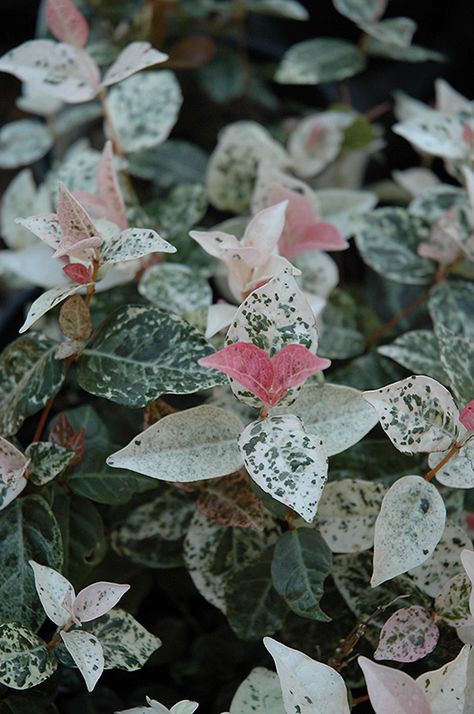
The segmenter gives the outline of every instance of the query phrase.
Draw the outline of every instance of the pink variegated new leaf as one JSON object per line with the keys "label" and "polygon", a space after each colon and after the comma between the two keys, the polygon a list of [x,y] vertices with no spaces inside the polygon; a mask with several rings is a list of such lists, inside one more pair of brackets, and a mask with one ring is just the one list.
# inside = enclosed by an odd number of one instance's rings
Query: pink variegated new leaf
{"label": "pink variegated new leaf", "polygon": [[420,686],[407,674],[398,670],[374,663],[365,657],[359,657],[358,662],[364,675],[371,704],[376,714],[432,714],[431,707],[425,694]]}
{"label": "pink variegated new leaf", "polygon": [[72,613],[75,619],[80,622],[88,622],[98,618],[105,614],[115,606],[126,592],[130,589],[130,585],[126,584],[120,584],[101,581],[88,586],[79,592],[72,606]]}
{"label": "pink variegated new leaf", "polygon": [[399,662],[411,662],[419,660],[434,650],[439,638],[439,630],[427,611],[423,607],[417,605],[397,610],[385,623],[381,631],[379,643],[373,658],[377,660],[391,660]]}
{"label": "pink variegated new leaf", "polygon": [[70,0],[47,0],[46,11],[46,16],[48,27],[56,38],[77,48],[81,48],[86,45],[89,34],[89,27],[85,18],[82,14]]}
{"label": "pink variegated new leaf", "polygon": [[67,276],[72,281],[77,284],[84,285],[92,281],[93,270],[92,267],[88,267],[80,263],[70,263],[63,267],[63,271]]}
{"label": "pink variegated new leaf", "polygon": [[460,414],[460,418],[459,419],[461,423],[466,429],[469,432],[474,432],[474,400],[472,400],[467,404],[465,405]]}
{"label": "pink variegated new leaf", "polygon": [[272,400],[274,404],[282,398],[289,388],[298,386],[315,373],[327,369],[331,364],[331,360],[314,355],[309,349],[299,344],[290,344],[281,349],[271,360],[274,372],[272,388]]}
{"label": "pink variegated new leaf", "polygon": [[61,181],[59,187],[59,194],[57,210],[57,215],[62,235],[53,257],[71,256],[75,258],[88,260],[92,257],[94,252],[101,244],[102,240],[87,211]]}
{"label": "pink variegated new leaf", "polygon": [[15,486],[19,480],[23,477],[29,463],[29,459],[24,456],[16,447],[3,437],[0,436],[0,477],[4,484],[11,486]]}

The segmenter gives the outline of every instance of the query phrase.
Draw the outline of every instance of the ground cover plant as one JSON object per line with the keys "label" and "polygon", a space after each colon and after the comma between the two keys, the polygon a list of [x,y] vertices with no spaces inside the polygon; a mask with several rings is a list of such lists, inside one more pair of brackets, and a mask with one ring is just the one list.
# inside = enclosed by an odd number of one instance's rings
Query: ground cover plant
{"label": "ground cover plant", "polygon": [[[0,130],[0,168],[13,171],[0,206],[0,276],[5,294],[15,299],[17,324],[0,358],[0,714],[30,712],[272,714],[474,714],[474,706],[474,240],[474,104],[443,79],[435,80],[431,105],[389,86],[385,102],[360,112],[350,85],[376,61],[440,65],[450,58],[413,42],[417,24],[383,0],[332,0],[334,10],[356,39],[318,36],[293,43],[275,61],[251,44],[260,31],[309,23],[308,8],[295,0],[77,0],[48,0],[41,5],[38,35],[1,56],[0,71],[22,80],[17,116]],[[411,147],[410,167],[383,164],[388,135]],[[325,103],[314,100],[313,87],[327,88]],[[376,180],[366,178],[376,162],[383,167]]]}

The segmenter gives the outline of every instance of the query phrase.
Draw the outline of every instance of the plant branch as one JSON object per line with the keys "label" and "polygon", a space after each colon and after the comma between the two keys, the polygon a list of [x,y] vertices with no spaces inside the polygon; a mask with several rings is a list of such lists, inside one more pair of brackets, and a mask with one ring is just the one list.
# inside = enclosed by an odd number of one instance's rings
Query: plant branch
{"label": "plant branch", "polygon": [[431,481],[438,472],[444,467],[459,450],[463,445],[463,443],[455,442],[447,453],[439,463],[424,476],[425,480]]}

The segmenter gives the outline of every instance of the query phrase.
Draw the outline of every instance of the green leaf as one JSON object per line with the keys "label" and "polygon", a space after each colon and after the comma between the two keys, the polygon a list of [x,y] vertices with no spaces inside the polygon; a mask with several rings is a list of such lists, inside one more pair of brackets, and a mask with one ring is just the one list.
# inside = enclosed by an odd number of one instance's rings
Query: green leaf
{"label": "green leaf", "polygon": [[342,148],[350,150],[356,150],[365,148],[375,137],[372,125],[363,115],[359,115],[355,121],[345,130]]}
{"label": "green leaf", "polygon": [[366,50],[369,55],[379,56],[404,62],[412,62],[417,63],[431,60],[432,61],[442,62],[447,61],[445,55],[436,51],[413,44],[408,47],[388,43],[380,41],[374,38],[370,38],[366,45]]}
{"label": "green leaf", "polygon": [[233,698],[230,707],[230,714],[285,714],[280,683],[278,676],[275,672],[262,667],[255,667],[240,685]]}
{"label": "green leaf", "polygon": [[355,235],[357,247],[366,263],[374,270],[388,279],[399,283],[421,285],[428,284],[434,277],[436,266],[432,261],[421,257],[416,253],[419,243],[428,239],[428,230],[426,225],[416,217],[411,216],[402,208],[382,208],[375,210],[369,215],[359,219]]}
{"label": "green leaf", "polygon": [[395,17],[371,24],[364,25],[363,28],[366,33],[384,45],[392,45],[399,48],[404,48],[408,50],[409,55],[411,51],[411,42],[417,27],[416,23],[410,18],[404,17]]}
{"label": "green leaf", "polygon": [[406,333],[397,338],[392,344],[382,346],[378,350],[379,353],[393,360],[415,374],[425,374],[444,384],[449,384],[448,377],[441,364],[439,346],[435,334],[429,330],[415,330]]}
{"label": "green leaf", "polygon": [[288,609],[286,604],[273,587],[271,573],[272,555],[273,547],[265,551],[255,560],[235,572],[228,580],[226,590],[226,611],[229,623],[237,637],[246,641],[256,641],[267,635],[273,634],[280,629],[287,614]]}
{"label": "green leaf", "polygon": [[226,382],[225,376],[199,366],[198,359],[212,353],[212,348],[197,330],[179,318],[154,307],[128,305],[118,308],[101,324],[92,340],[83,352],[79,363],[78,380],[81,387],[91,393],[131,407],[145,406],[149,402],[166,393],[188,394]]}
{"label": "green leaf", "polygon": [[276,72],[275,79],[278,83],[291,84],[316,84],[327,82],[339,81],[352,76],[362,71],[365,67],[365,58],[355,45],[340,39],[324,37],[305,41],[292,46],[285,54]]}
{"label": "green leaf", "polygon": [[156,482],[145,476],[123,469],[113,469],[106,465],[106,459],[111,450],[117,448],[112,444],[90,445],[82,459],[71,472],[68,477],[68,484],[73,492],[98,503],[109,504],[119,504],[126,503],[136,493],[142,493],[156,488]]}
{"label": "green leaf", "polygon": [[197,73],[198,81],[201,88],[212,100],[218,103],[225,103],[239,98],[245,91],[246,78],[242,64],[238,55],[233,49],[223,47],[218,50],[217,54],[210,63],[199,69]]}
{"label": "green leaf", "polygon": [[[65,410],[63,413],[67,418],[73,432],[76,432],[83,427],[84,431],[84,439],[88,446],[95,444],[102,444],[109,441],[109,435],[107,427],[92,407],[88,405],[83,405],[72,409]],[[54,426],[56,419],[52,419],[51,428]]]}
{"label": "green leaf", "polygon": [[359,355],[365,350],[365,338],[358,328],[358,310],[354,299],[347,293],[337,288],[332,292],[320,317],[319,325],[320,329],[320,343],[318,351],[319,355],[333,359],[345,359]]}
{"label": "green leaf", "polygon": [[165,263],[152,266],[146,270],[141,279],[138,288],[141,295],[154,305],[168,312],[181,315],[194,309],[206,308],[212,303],[212,291],[208,281],[187,265],[169,264]]}
{"label": "green leaf", "polygon": [[31,559],[60,571],[63,562],[61,532],[51,509],[43,498],[35,494],[16,500],[0,514],[0,538],[2,545],[0,553],[0,622],[20,622],[24,625],[36,629],[44,622],[45,616],[37,595],[32,569],[27,562]]}
{"label": "green leaf", "polygon": [[129,171],[131,175],[150,180],[162,187],[167,188],[177,184],[183,184],[204,183],[208,159],[207,154],[199,147],[188,142],[176,139],[170,139],[161,145],[145,151],[132,154],[129,158]]}
{"label": "green leaf", "polygon": [[278,593],[286,602],[293,612],[302,617],[328,622],[330,618],[320,609],[320,601],[324,593],[324,581],[331,571],[332,565],[332,556],[331,551],[319,533],[313,529],[307,528],[298,528],[286,532],[278,541],[275,547],[271,569],[273,585]]}
{"label": "green leaf", "polygon": [[0,624],[0,683],[10,688],[20,690],[27,689],[36,686],[52,675],[57,667],[57,661],[51,652],[46,648],[46,643],[29,630],[17,624]]}
{"label": "green leaf", "polygon": [[45,484],[52,480],[67,468],[67,467],[75,457],[75,453],[53,442],[34,442],[28,446],[25,453],[27,457],[31,459],[29,467],[29,477],[32,483],[40,486]]}
{"label": "green leaf", "polygon": [[22,119],[3,125],[0,134],[0,169],[11,169],[30,164],[44,156],[50,149],[55,141],[48,126],[38,121],[27,119]]}
{"label": "green leaf", "polygon": [[408,208],[410,214],[424,220],[432,225],[449,210],[455,208],[463,208],[467,205],[466,192],[461,188],[447,184],[441,184],[429,188],[413,199]]}
{"label": "green leaf", "polygon": [[361,389],[375,389],[381,386],[399,379],[406,373],[392,362],[374,352],[353,359],[351,363],[331,374],[331,379],[334,383]]}
{"label": "green leaf", "polygon": [[172,240],[186,233],[202,219],[206,212],[208,204],[206,190],[201,184],[181,184],[171,190],[164,199],[158,199],[146,205],[147,214],[159,225],[161,234],[168,240]]}
{"label": "green leaf", "polygon": [[58,344],[44,336],[34,332],[15,340],[4,350],[0,357],[0,431],[5,437],[14,434],[21,426],[26,418],[34,414],[44,407],[48,400],[59,391],[65,376],[65,366],[63,362],[55,359],[54,353]]}
{"label": "green leaf", "polygon": [[146,630],[143,626],[138,623],[133,616],[121,609],[114,608],[93,623],[86,625],[86,629],[100,640],[104,653],[105,669],[118,669],[128,671],[134,671],[142,668],[150,657],[162,644],[160,639]]}

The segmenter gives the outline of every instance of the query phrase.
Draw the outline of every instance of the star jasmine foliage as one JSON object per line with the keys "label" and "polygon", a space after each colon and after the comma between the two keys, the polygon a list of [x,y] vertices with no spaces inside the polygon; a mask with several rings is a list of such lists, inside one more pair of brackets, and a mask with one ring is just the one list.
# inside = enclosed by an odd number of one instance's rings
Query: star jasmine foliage
{"label": "star jasmine foliage", "polygon": [[[337,36],[314,36],[310,4],[294,0],[184,0],[180,2],[44,0],[36,36],[0,56],[0,70],[23,82],[16,119],[0,130],[0,168],[11,170],[0,205],[0,288],[6,304],[0,360],[0,714],[77,712],[131,714],[350,714],[358,706],[373,714],[474,714],[474,103],[440,78],[427,105],[391,85],[386,104],[372,105],[371,68],[382,76],[388,62],[415,62],[451,60],[416,43],[415,20],[386,14],[388,0],[327,0]],[[411,145],[413,166],[391,166],[378,159],[393,140]],[[298,23],[301,41],[284,49],[285,28]],[[383,180],[367,185],[367,169],[375,154]],[[294,94],[287,85],[320,85],[325,92]],[[344,103],[324,104],[324,96],[340,96]]]}

